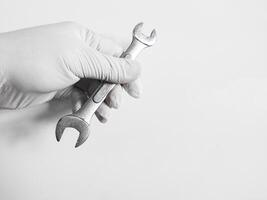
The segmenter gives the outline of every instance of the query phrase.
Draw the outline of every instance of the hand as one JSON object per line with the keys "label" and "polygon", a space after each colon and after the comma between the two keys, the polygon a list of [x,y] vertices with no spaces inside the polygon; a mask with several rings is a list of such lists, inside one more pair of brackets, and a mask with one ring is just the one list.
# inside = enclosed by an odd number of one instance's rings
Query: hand
{"label": "hand", "polygon": [[120,103],[123,87],[132,97],[138,97],[140,93],[140,84],[136,80],[140,73],[140,65],[135,61],[122,58],[118,58],[123,51],[121,47],[113,41],[97,34],[90,30],[74,22],[66,22],[55,24],[47,25],[10,32],[0,34],[0,107],[10,109],[22,108],[43,103],[52,99],[70,97],[74,111],[80,108],[87,98],[82,90],[72,86],[77,83],[80,88],[85,88],[89,90],[97,84],[96,80],[103,80],[119,84],[112,90],[96,112],[96,116],[102,122],[106,122],[111,108],[118,108]]}

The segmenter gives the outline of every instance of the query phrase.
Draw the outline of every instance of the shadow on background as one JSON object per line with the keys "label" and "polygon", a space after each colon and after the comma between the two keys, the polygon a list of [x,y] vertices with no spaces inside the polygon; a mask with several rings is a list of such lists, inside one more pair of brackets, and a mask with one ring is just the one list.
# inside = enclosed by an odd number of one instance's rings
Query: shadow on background
{"label": "shadow on background", "polygon": [[[16,110],[0,110],[0,137],[2,141],[6,141],[12,144],[17,143],[23,140],[31,140],[45,133],[47,129],[51,128],[51,124],[54,124],[54,129],[57,122],[60,117],[67,113],[70,113],[70,103],[68,100],[60,101],[56,100],[42,105],[24,109]],[[48,126],[50,123],[50,127]]]}

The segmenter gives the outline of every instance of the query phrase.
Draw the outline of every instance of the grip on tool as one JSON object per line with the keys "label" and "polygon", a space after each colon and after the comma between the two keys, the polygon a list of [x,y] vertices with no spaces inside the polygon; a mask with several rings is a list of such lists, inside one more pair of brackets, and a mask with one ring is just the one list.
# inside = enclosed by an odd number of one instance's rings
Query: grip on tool
{"label": "grip on tool", "polygon": [[103,101],[107,95],[112,89],[114,86],[115,85],[111,83],[107,83],[101,82],[101,83],[98,88],[97,88],[95,93],[94,93],[92,98],[95,103],[99,103]]}

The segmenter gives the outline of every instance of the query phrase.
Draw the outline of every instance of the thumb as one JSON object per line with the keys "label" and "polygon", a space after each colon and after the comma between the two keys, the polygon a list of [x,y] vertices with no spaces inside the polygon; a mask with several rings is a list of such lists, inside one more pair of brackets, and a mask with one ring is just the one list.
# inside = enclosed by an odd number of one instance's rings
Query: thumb
{"label": "thumb", "polygon": [[89,78],[102,80],[115,83],[119,83],[121,84],[131,82],[139,77],[141,68],[138,62],[128,59],[123,58],[119,58],[104,54],[93,49],[89,47],[86,47],[79,51],[78,55],[74,56],[77,58],[70,59],[72,63],[66,62],[70,64],[67,66],[71,69],[74,74],[80,78]]}

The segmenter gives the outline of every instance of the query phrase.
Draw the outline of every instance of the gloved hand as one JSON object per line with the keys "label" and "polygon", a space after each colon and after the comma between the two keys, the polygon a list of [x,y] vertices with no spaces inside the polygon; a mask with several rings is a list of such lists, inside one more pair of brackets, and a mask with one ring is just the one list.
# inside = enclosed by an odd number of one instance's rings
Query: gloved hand
{"label": "gloved hand", "polygon": [[74,22],[65,22],[54,24],[41,26],[10,32],[0,34],[0,107],[10,109],[22,108],[43,103],[55,98],[70,97],[72,101],[73,111],[79,109],[85,101],[86,97],[83,91],[72,86],[84,77],[90,90],[90,84],[96,79],[122,84],[116,86],[111,92],[96,112],[97,117],[102,123],[107,120],[111,108],[118,108],[121,98],[123,87],[132,97],[139,97],[140,91],[140,85],[136,80],[140,74],[140,65],[135,61],[118,57],[123,51],[121,47],[113,41],[97,34],[90,30]]}

